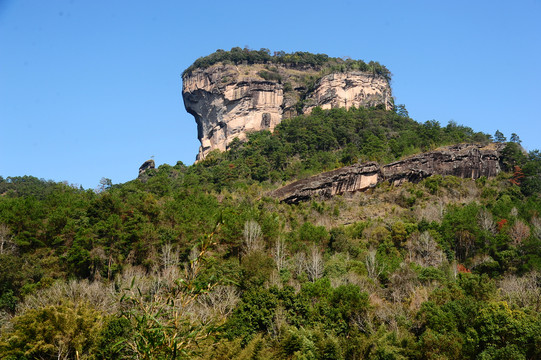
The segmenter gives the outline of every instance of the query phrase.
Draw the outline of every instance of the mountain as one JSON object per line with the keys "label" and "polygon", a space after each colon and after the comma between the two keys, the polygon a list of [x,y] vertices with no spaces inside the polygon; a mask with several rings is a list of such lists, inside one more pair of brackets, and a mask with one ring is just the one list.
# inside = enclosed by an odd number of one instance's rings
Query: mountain
{"label": "mountain", "polygon": [[[303,109],[312,101],[307,91],[294,108],[301,112],[281,118],[273,130],[247,131],[244,139],[234,138],[222,149],[211,150],[192,166],[144,163],[137,178],[121,185],[104,178],[98,190],[86,190],[29,176],[0,178],[0,358],[7,359],[376,359],[541,359],[541,152],[524,153],[517,135],[508,143],[499,131],[495,138],[453,122],[443,126],[436,121],[417,122],[409,117],[404,105],[386,109],[386,105]],[[233,49],[201,58],[186,70],[183,77],[227,67],[275,67],[285,72],[303,67],[331,73],[342,65],[345,74],[370,67],[377,76],[390,77],[381,65],[306,53],[270,55],[268,51]]]}
{"label": "mountain", "polygon": [[[220,52],[209,55],[208,60],[219,56],[220,62],[207,60],[209,65],[203,66],[205,59],[201,59],[190,69],[184,73],[182,93],[186,110],[195,117],[201,145],[197,159],[201,160],[213,149],[226,150],[234,137],[245,141],[247,133],[262,130],[273,130],[282,119],[310,113],[315,106],[324,109],[374,106],[381,105],[387,110],[392,109],[393,105],[388,72],[376,72],[383,66],[356,61],[347,61],[339,59],[330,59],[323,55],[309,57],[307,53],[275,55],[271,57],[267,52],[262,59],[259,52],[240,51],[239,57],[235,58],[235,49],[230,52]],[[308,59],[301,61],[302,54]],[[300,58],[295,60],[294,55]]]}

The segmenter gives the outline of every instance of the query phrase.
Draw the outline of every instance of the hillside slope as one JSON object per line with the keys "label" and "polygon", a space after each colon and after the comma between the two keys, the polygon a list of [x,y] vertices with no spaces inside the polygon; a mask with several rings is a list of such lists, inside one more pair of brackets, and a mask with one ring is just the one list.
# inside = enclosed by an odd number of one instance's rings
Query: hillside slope
{"label": "hillside slope", "polygon": [[285,184],[327,171],[370,160],[382,165],[449,144],[478,142],[488,144],[490,136],[453,123],[443,126],[434,121],[420,124],[403,115],[377,108],[315,110],[309,115],[282,121],[272,133],[265,131],[249,134],[247,142],[232,141],[229,152],[211,152],[203,161],[188,167],[180,163],[147,169],[137,180],[112,186],[107,180],[99,191],[85,190],[29,177],[0,179],[0,357],[9,359],[60,358],[101,359],[126,358],[271,359],[478,359],[533,359],[541,357],[541,251],[541,155],[537,150],[525,155],[517,143],[502,144],[498,164],[502,170],[495,176],[481,176],[476,179],[437,175],[398,185],[384,181],[364,192],[349,192],[330,198],[318,198],[292,205],[267,195]]}

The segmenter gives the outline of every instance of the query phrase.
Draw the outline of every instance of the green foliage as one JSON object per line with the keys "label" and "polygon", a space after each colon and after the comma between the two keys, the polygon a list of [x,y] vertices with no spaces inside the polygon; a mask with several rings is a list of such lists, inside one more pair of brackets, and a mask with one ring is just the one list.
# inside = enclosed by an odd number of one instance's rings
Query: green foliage
{"label": "green foliage", "polygon": [[419,338],[421,350],[426,358],[472,358],[495,359],[511,358],[515,359],[535,358],[540,353],[535,344],[539,341],[538,331],[541,324],[537,315],[529,315],[519,310],[511,310],[505,302],[493,302],[488,299],[495,295],[494,288],[488,292],[492,294],[487,297],[486,286],[487,278],[472,277],[471,274],[463,274],[471,276],[461,277],[460,283],[465,290],[465,298],[449,299],[439,304],[428,302],[424,303],[418,315],[422,325],[422,332]]}
{"label": "green foliage", "polygon": [[452,206],[448,208],[441,225],[441,231],[444,239],[447,243],[448,248],[453,249],[458,259],[461,261],[474,254],[475,250],[484,245],[476,241],[481,238],[478,235],[479,229],[476,221],[471,220],[477,218],[479,210],[477,205],[473,203],[463,207],[457,206]]}
{"label": "green foliage", "polygon": [[432,267],[425,267],[420,270],[419,276],[419,280],[421,281],[430,282],[435,280],[438,281],[443,282],[446,278],[445,274],[442,270]]}
{"label": "green foliage", "polygon": [[14,293],[12,289],[6,289],[8,290],[3,290],[0,297],[0,309],[9,312],[13,312],[15,309],[18,300],[16,296],[14,296]]}
{"label": "green foliage", "polygon": [[344,228],[332,228],[329,234],[329,245],[330,249],[334,252],[342,252],[346,253],[350,252],[354,252],[354,247],[353,243],[349,238]]}
{"label": "green foliage", "polygon": [[282,79],[280,74],[276,71],[269,71],[263,70],[259,72],[258,71],[258,75],[264,79],[266,80],[275,81],[279,83],[281,83]]}
{"label": "green foliage", "polygon": [[215,152],[207,156],[205,160],[189,168],[182,177],[183,185],[195,188],[202,187],[219,191],[225,188],[233,190],[245,184],[251,184],[255,182],[273,182],[298,178],[333,169],[344,164],[373,160],[381,162],[388,162],[437,146],[454,143],[458,139],[465,142],[487,141],[488,136],[481,133],[474,133],[472,129],[458,125],[443,127],[434,121],[421,124],[393,112],[374,108],[359,108],[323,110],[316,107],[310,115],[287,119],[278,124],[273,133],[266,131],[248,134],[248,142],[242,143],[238,141],[230,143],[229,151],[223,153]]}
{"label": "green foliage", "polygon": [[522,166],[526,162],[527,158],[519,144],[512,142],[508,142],[505,147],[502,151],[502,157],[501,161],[503,165],[504,171],[512,171],[515,166]]}
{"label": "green foliage", "polygon": [[[252,50],[246,48],[234,47],[229,51],[219,50],[207,56],[199,58],[189,67],[183,72],[183,76],[188,75],[197,69],[204,69],[218,63],[231,64],[264,64],[268,63],[292,65],[297,66],[309,66],[326,69],[330,72],[342,72],[350,70],[354,70],[368,72],[384,76],[389,82],[391,78],[391,73],[385,66],[371,60],[368,64],[361,60],[334,58],[328,56],[324,54],[314,54],[307,52],[302,52],[286,53],[282,51],[275,52],[272,56],[268,49]],[[266,71],[264,75],[258,74],[268,80],[265,76],[272,76]]]}
{"label": "green foliage", "polygon": [[2,336],[0,343],[0,353],[15,358],[30,359],[41,358],[45,359],[68,358],[90,358],[89,354],[95,351],[98,336],[102,323],[102,318],[98,311],[84,304],[75,305],[71,303],[49,306],[38,309],[31,309],[12,319],[13,329]]}
{"label": "green foliage", "polygon": [[248,342],[256,332],[267,332],[271,328],[275,310],[278,304],[278,297],[275,290],[266,290],[259,288],[244,293],[241,303],[237,307],[231,318],[226,326],[226,334],[230,339],[237,338],[242,338],[244,343]]}
{"label": "green foliage", "polygon": [[503,133],[498,130],[497,130],[494,135],[494,140],[499,143],[505,143],[507,140]]}
{"label": "green foliage", "polygon": [[204,322],[190,319],[187,311],[202,295],[206,294],[217,284],[201,278],[201,267],[209,247],[214,245],[213,238],[215,231],[203,238],[195,256],[185,268],[185,274],[168,286],[164,286],[160,291],[153,291],[148,294],[143,292],[138,288],[133,288],[135,279],[133,278],[131,287],[121,299],[125,309],[121,312],[124,319],[128,321],[132,330],[129,338],[123,337],[122,342],[127,347],[140,359],[176,359],[191,358],[198,353],[198,344],[209,336],[214,330],[211,320]]}
{"label": "green foliage", "polygon": [[496,287],[494,281],[488,278],[487,274],[480,275],[472,274],[460,274],[458,284],[463,289],[465,294],[474,298],[480,301],[486,301],[490,300],[494,298],[496,293]]}
{"label": "green foliage", "polygon": [[[233,141],[228,152],[215,152],[194,166],[162,165],[141,179],[113,186],[106,178],[99,193],[29,177],[0,179],[0,357],[18,359],[43,358],[109,358],[294,359],[509,359],[541,359],[540,303],[537,271],[541,271],[541,156],[539,151],[523,152],[517,137],[503,149],[503,165],[509,172],[475,181],[448,176],[432,176],[418,184],[382,185],[368,192],[289,206],[267,196],[269,191],[287,182],[358,161],[376,160],[382,163],[446,144],[488,140],[488,136],[451,122],[446,127],[433,120],[420,124],[410,119],[404,109],[391,112],[376,108],[323,110],[316,107],[312,114],[283,121],[272,133],[265,131],[249,134],[247,142]],[[50,296],[65,279],[92,285],[84,293],[95,302],[77,301],[79,294],[74,288],[62,296]],[[244,225],[251,219],[261,227],[260,244],[253,250],[247,251]],[[342,60],[333,71],[364,64]],[[434,263],[417,263],[416,254],[435,257]],[[297,60],[280,53],[291,61],[320,61],[299,55]],[[212,247],[200,248],[212,232]],[[265,71],[274,74],[272,60]],[[246,51],[235,50],[239,60]],[[522,281],[530,271],[530,284]],[[92,291],[101,285],[100,297]],[[517,177],[517,165],[524,176]],[[264,50],[260,58],[271,55]]]}
{"label": "green foliage", "polygon": [[39,179],[32,176],[23,176],[21,177],[8,177],[6,178],[0,177],[0,195],[11,197],[33,197],[39,200],[43,200],[56,191],[60,190],[65,191],[76,191],[76,188],[61,183],[57,183],[50,180]]}
{"label": "green foliage", "polygon": [[532,196],[532,195],[541,193],[541,154],[538,150],[534,150],[529,153],[526,161],[522,166],[524,177],[520,182],[520,188],[522,193],[527,196]]}
{"label": "green foliage", "polygon": [[315,226],[309,222],[305,222],[299,229],[299,239],[304,242],[309,243],[313,243],[319,245],[326,244],[329,238],[329,234],[326,229],[322,226]]}
{"label": "green foliage", "polygon": [[242,274],[241,283],[242,288],[245,289],[256,288],[264,285],[264,284],[268,279],[274,268],[274,261],[261,251],[257,251],[247,255],[242,258],[241,269]]}
{"label": "green foliage", "polygon": [[513,359],[528,358],[539,355],[540,350],[535,348],[536,339],[540,339],[538,332],[541,328],[539,321],[519,310],[511,310],[505,302],[499,303],[489,303],[481,308],[474,322],[474,326],[478,342],[476,351],[480,351],[480,357],[488,359],[515,358]]}
{"label": "green foliage", "polygon": [[126,348],[123,344],[132,336],[131,331],[132,330],[130,322],[125,318],[120,318],[116,317],[110,317],[104,321],[97,343],[95,354],[96,359],[102,360],[121,358],[128,358],[128,352]]}

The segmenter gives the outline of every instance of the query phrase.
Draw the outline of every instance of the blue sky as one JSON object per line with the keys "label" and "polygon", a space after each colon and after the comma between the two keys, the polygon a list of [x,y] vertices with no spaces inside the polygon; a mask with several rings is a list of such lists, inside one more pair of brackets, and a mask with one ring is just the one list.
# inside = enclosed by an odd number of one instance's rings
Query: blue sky
{"label": "blue sky", "polygon": [[119,184],[134,179],[141,164],[152,156],[158,164],[193,163],[199,146],[194,118],[184,110],[181,94],[181,72],[199,57],[236,46],[260,49],[325,53],[331,56],[380,61],[393,72],[392,85],[397,104],[405,104],[411,117],[418,121],[436,120],[445,126],[450,120],[492,134],[498,129],[508,137],[514,132],[518,134],[527,150],[540,149],[541,117],[539,109],[541,90],[541,0],[493,1],[342,1],[208,1],[204,2],[115,0],[0,0],[0,177],[29,175],[95,188],[103,176]]}

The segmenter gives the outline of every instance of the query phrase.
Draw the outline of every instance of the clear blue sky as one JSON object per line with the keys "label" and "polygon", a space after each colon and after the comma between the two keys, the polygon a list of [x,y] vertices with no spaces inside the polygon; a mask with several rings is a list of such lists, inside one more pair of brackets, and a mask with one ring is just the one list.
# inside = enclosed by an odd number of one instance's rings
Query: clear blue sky
{"label": "clear blue sky", "polygon": [[493,1],[403,1],[237,1],[9,0],[0,0],[0,175],[4,177],[28,175],[95,188],[102,177],[111,178],[114,184],[129,181],[137,176],[139,166],[153,155],[157,164],[193,163],[199,146],[194,118],[184,110],[181,94],[181,72],[199,57],[236,46],[260,49],[325,53],[331,56],[380,61],[394,73],[392,84],[397,103],[406,105],[411,117],[418,121],[436,120],[445,126],[449,120],[492,134],[498,129],[508,137],[517,132],[527,150],[540,149],[541,117],[540,113],[541,79],[541,0]]}

